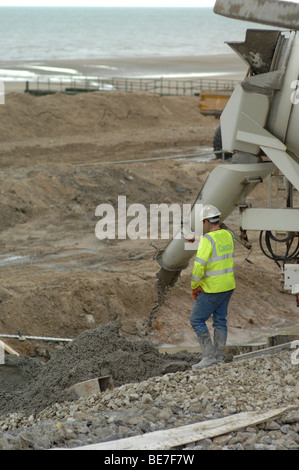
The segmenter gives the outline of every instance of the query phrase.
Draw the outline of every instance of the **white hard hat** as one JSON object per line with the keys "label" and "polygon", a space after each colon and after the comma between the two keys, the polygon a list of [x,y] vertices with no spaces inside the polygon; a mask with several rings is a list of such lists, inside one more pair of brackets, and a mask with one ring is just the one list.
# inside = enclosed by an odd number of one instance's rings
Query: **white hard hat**
{"label": "white hard hat", "polygon": [[221,213],[215,206],[211,205],[205,205],[203,208],[203,220],[209,219],[208,220],[211,222],[218,222],[220,217]]}

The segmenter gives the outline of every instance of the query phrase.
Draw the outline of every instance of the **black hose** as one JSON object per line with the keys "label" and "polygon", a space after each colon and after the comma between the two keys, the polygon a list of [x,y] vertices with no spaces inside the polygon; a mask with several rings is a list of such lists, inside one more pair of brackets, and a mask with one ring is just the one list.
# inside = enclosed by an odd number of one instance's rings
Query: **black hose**
{"label": "black hose", "polygon": [[[299,254],[299,237],[297,233],[292,232],[284,238],[280,239],[274,236],[271,231],[266,231],[264,236],[265,240],[266,247],[268,251],[267,252],[263,244],[263,231],[261,231],[259,239],[260,247],[264,255],[268,258],[275,261],[279,268],[281,268],[281,264],[279,262],[283,262],[283,265],[288,261],[295,259]],[[270,241],[274,241],[280,243],[286,243],[286,252],[282,257],[274,252]],[[297,236],[297,243],[295,249],[290,253],[291,248],[294,241]]]}

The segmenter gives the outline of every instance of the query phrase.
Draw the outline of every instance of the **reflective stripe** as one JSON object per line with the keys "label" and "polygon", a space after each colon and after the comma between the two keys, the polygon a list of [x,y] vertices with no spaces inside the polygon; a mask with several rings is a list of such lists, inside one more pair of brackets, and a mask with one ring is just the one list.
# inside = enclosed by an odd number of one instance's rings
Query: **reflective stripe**
{"label": "reflective stripe", "polygon": [[225,260],[231,258],[233,258],[233,253],[229,253],[229,254],[218,256],[212,257],[207,260],[208,261],[201,259],[203,258],[195,257],[195,262],[197,262],[204,266],[208,263],[216,262]]}
{"label": "reflective stripe", "polygon": [[[233,253],[229,253],[229,254],[213,257],[208,259],[209,264],[211,262],[215,262],[225,260],[231,258],[233,258]],[[196,261],[196,258],[195,259]]]}
{"label": "reflective stripe", "polygon": [[200,280],[201,282],[202,277],[197,277],[193,275],[191,276],[192,280],[199,282]]}
{"label": "reflective stripe", "polygon": [[211,271],[205,272],[205,276],[216,276],[225,274],[229,273],[234,272],[234,268],[232,266],[231,268],[223,269],[225,270]]}
{"label": "reflective stripe", "polygon": [[213,257],[216,257],[217,255],[216,245],[214,240],[209,234],[205,234],[204,237],[209,240],[212,246],[212,253]]}

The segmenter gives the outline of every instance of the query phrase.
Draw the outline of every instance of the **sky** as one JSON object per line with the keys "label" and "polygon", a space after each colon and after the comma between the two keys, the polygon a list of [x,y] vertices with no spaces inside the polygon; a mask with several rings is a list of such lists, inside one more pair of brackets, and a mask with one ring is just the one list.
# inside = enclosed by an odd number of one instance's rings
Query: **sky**
{"label": "sky", "polygon": [[[108,6],[112,7],[116,6],[131,7],[129,6],[142,7],[147,7],[145,6],[155,7],[213,7],[216,0],[0,0],[0,7],[3,6],[68,6],[72,7],[79,6],[95,6],[93,7]],[[290,0],[295,3],[299,3],[299,0]],[[288,0],[279,0],[283,2]]]}
{"label": "sky", "polygon": [[3,6],[96,6],[122,6],[124,7],[131,6],[142,7],[140,6],[163,7],[193,7],[208,6],[213,7],[215,3],[215,0],[0,0],[0,7]]}

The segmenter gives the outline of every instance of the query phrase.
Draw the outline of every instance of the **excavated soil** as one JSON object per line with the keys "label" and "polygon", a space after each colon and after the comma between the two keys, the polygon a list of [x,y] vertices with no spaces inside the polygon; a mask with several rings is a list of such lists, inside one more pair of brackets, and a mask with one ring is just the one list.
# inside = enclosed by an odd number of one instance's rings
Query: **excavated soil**
{"label": "excavated soil", "polygon": [[[2,385],[1,394],[9,393],[9,387],[19,380],[23,383],[40,371],[40,362],[47,363],[43,375],[55,364],[62,368],[65,364],[63,351],[73,357],[73,364],[63,376],[65,387],[97,372],[105,374],[112,361],[114,379],[118,382],[141,379],[165,370],[165,358],[151,346],[172,345],[185,348],[197,346],[196,338],[189,324],[189,317],[193,302],[190,293],[191,263],[165,297],[162,304],[157,306],[156,275],[160,268],[153,258],[156,248],[163,248],[168,240],[98,240],[95,235],[96,207],[104,202],[117,207],[118,196],[126,196],[127,205],[139,203],[148,208],[150,204],[193,203],[204,181],[219,161],[214,159],[156,159],[169,156],[202,153],[211,148],[213,135],[219,121],[211,117],[202,117],[197,107],[197,97],[161,97],[148,93],[99,92],[72,96],[63,94],[39,97],[15,93],[7,96],[5,105],[0,106],[0,156],[1,166],[0,223],[1,237],[0,273],[0,334],[77,339],[93,350],[94,340],[99,347],[98,356],[88,355],[84,367],[89,373],[76,375],[77,359],[74,343],[32,340],[3,339],[21,355],[17,369],[6,367],[6,388]],[[278,267],[260,252],[257,233],[248,233],[255,249],[249,254],[246,249],[237,244],[235,261],[237,288],[230,303],[229,320],[229,344],[242,344],[266,337],[278,331],[292,331],[298,322],[298,311],[294,297],[281,290]],[[107,324],[118,325],[120,337],[99,370],[92,365],[106,350],[106,342],[98,342],[98,328]],[[118,357],[118,341],[127,341],[131,344],[134,376],[125,367],[127,355]],[[253,205],[267,205],[267,186],[264,181],[249,198]],[[142,370],[144,352],[142,348],[144,339],[156,360],[154,370]],[[237,209],[227,221],[232,229],[238,230]],[[46,404],[35,403],[38,409]],[[114,163],[128,160],[137,162]],[[111,338],[116,334],[112,327]],[[55,385],[47,378],[50,387]]]}

